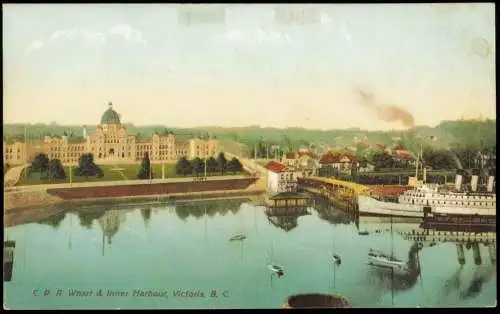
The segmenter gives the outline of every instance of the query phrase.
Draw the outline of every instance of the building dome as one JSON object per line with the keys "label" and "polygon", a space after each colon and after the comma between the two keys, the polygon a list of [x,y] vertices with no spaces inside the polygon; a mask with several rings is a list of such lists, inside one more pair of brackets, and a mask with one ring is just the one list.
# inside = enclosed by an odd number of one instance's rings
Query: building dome
{"label": "building dome", "polygon": [[104,113],[101,119],[101,125],[104,124],[121,124],[120,121],[120,117],[118,113],[112,109],[112,104],[110,101],[108,105],[109,107]]}

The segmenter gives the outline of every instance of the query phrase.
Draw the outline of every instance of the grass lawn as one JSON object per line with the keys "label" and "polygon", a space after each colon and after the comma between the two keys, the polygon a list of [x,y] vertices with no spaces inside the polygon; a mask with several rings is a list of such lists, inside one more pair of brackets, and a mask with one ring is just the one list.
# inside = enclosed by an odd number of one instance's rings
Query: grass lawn
{"label": "grass lawn", "polygon": [[[93,182],[110,181],[135,180],[140,164],[124,164],[122,165],[100,165],[104,175],[102,178],[92,177],[87,177],[73,176],[71,181],[76,183],[81,182]],[[25,179],[25,171],[21,174],[21,178],[17,185],[32,185],[58,183],[69,183],[69,173],[70,169],[69,165],[64,167],[67,178],[64,180],[57,180],[53,182],[49,182],[48,180],[41,180],[39,177],[39,173],[31,173],[29,177]],[[175,173],[175,163],[164,164],[165,174],[165,178],[183,177],[185,176],[180,176]],[[162,164],[152,164],[153,177],[157,179],[162,177]],[[224,174],[227,175],[244,175],[244,172]],[[208,176],[216,176],[216,174],[212,174],[207,173]],[[190,177],[190,175],[184,177]],[[72,167],[74,170],[75,166]]]}

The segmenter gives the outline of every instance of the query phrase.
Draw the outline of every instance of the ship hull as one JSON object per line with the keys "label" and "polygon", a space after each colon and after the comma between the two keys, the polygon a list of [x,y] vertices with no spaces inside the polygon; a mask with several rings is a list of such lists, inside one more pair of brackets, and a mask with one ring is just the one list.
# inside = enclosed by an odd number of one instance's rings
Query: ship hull
{"label": "ship hull", "polygon": [[406,275],[408,274],[408,270],[400,263],[392,262],[382,259],[373,257],[369,257],[368,260],[368,265],[374,267],[379,270],[391,272],[394,272],[394,275],[400,276],[402,275]]}
{"label": "ship hull", "polygon": [[358,196],[359,213],[360,215],[373,216],[384,216],[405,217],[424,218],[424,207],[428,207],[433,215],[451,215],[459,217],[468,217],[472,216],[489,217],[496,220],[496,208],[461,207],[457,206],[430,206],[416,205],[401,203],[395,203],[380,201],[368,196]]}
{"label": "ship hull", "polygon": [[369,216],[387,216],[404,217],[423,218],[424,216],[423,206],[406,204],[395,203],[379,201],[371,197],[367,196],[358,196],[359,213],[360,215]]}

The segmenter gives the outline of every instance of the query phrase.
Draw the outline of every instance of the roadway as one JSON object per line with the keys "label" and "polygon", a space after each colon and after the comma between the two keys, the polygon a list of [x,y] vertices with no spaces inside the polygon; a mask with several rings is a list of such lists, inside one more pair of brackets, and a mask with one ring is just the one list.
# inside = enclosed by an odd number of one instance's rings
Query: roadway
{"label": "roadway", "polygon": [[21,165],[10,168],[5,174],[4,177],[4,187],[14,186],[14,185],[18,183],[19,180],[23,170],[29,166],[31,164],[27,163],[22,165]]}

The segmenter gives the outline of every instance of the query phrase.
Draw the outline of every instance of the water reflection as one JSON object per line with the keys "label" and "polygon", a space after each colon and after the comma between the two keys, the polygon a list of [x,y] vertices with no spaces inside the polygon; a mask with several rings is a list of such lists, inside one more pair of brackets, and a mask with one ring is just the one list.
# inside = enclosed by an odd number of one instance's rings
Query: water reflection
{"label": "water reflection", "polygon": [[98,222],[102,230],[103,234],[103,242],[106,238],[108,245],[111,245],[113,236],[117,234],[120,229],[121,225],[125,222],[125,212],[121,210],[112,209],[107,211],[102,215],[98,218]]}
{"label": "water reflection", "polygon": [[356,217],[351,216],[343,211],[338,209],[331,205],[328,201],[323,198],[314,198],[314,207],[317,212],[319,217],[323,220],[327,221],[332,224],[349,224],[355,222]]}
{"label": "water reflection", "polygon": [[[253,206],[244,199],[164,204],[119,204],[81,208],[56,212],[50,217],[39,216],[37,223],[45,226],[28,225],[7,229],[9,236],[18,241],[18,259],[9,297],[12,302],[37,275],[39,282],[51,282],[51,276],[84,288],[101,281],[116,282],[128,287],[143,281],[145,286],[155,285],[161,287],[167,282],[181,286],[185,284],[207,286],[219,281],[224,289],[232,289],[233,297],[214,303],[196,303],[194,307],[279,307],[283,298],[291,292],[335,291],[353,300],[356,305],[364,307],[387,306],[386,300],[389,293],[399,293],[397,306],[415,306],[415,301],[424,306],[443,304],[454,306],[482,303],[494,298],[496,275],[496,248],[490,245],[487,251],[482,243],[482,265],[478,266],[473,243],[463,245],[468,262],[461,266],[457,260],[458,243],[448,236],[432,236],[433,231],[421,230],[418,224],[404,220],[357,217],[357,226],[349,216],[325,203],[317,202],[313,207],[282,211]],[[366,265],[368,249],[385,249],[394,241],[393,250],[408,264],[409,272],[401,276]],[[140,305],[166,307],[191,307],[193,300],[183,301],[170,299],[167,303],[156,304],[157,300],[146,300]],[[82,307],[114,307],[113,302],[90,298]],[[286,276],[280,277],[265,267],[275,262],[286,267]],[[79,272],[81,255],[93,260],[87,264],[95,268]],[[340,268],[332,262],[332,253],[338,254],[343,260]],[[244,241],[229,241],[231,236],[242,233],[247,237]],[[61,306],[58,300],[52,298],[43,308]],[[49,263],[55,256],[65,268],[60,269]],[[178,240],[166,246],[164,239],[178,236]],[[67,237],[75,242],[72,251],[68,250]],[[140,301],[134,300],[123,307],[135,307]],[[358,230],[370,230],[369,235],[361,236]],[[212,231],[207,241],[207,220]],[[241,278],[246,284],[236,284],[234,278]],[[117,268],[115,272],[105,271],[111,265]],[[26,268],[20,267],[25,261],[29,264]],[[89,243],[88,238],[96,239],[95,243]],[[113,244],[113,254],[107,249]],[[470,234],[471,239],[482,236]],[[418,232],[426,232],[424,239]],[[464,239],[470,235],[459,234]],[[486,259],[490,253],[491,263]],[[53,241],[57,237],[64,241]],[[310,213],[307,218],[299,219]]]}
{"label": "water reflection", "polygon": [[460,294],[460,299],[465,300],[474,298],[480,294],[482,290],[484,284],[493,278],[496,273],[496,266],[487,266],[485,267],[478,267],[475,271],[472,279],[469,284]]}
{"label": "water reflection", "polygon": [[[419,257],[419,252],[422,248],[422,245],[416,242],[414,242],[409,251],[408,256],[408,269],[409,271],[403,274],[398,273],[394,273],[391,269],[375,268],[371,268],[369,274],[375,278],[377,283],[379,287],[383,287],[390,291],[402,291],[407,290],[413,288],[419,279],[421,272]],[[370,281],[373,283],[373,280]]]}
{"label": "water reflection", "polygon": [[66,218],[66,212],[61,212],[56,214],[40,220],[37,220],[36,223],[41,224],[47,225],[51,226],[56,229],[60,226],[61,222]]}
{"label": "water reflection", "polygon": [[198,219],[204,216],[212,217],[217,214],[221,216],[225,216],[230,212],[233,214],[237,214],[245,200],[237,199],[232,200],[213,200],[205,201],[202,203],[196,202],[192,202],[180,203],[175,205],[175,211],[177,215],[181,220],[185,220],[189,217],[192,216],[197,219]]}
{"label": "water reflection", "polygon": [[266,208],[266,212],[265,213],[269,222],[276,227],[286,231],[287,233],[298,226],[298,218],[306,215],[310,215],[310,213],[306,207],[296,207],[282,207],[284,208],[270,207]]}
{"label": "water reflection", "polygon": [[146,206],[148,207],[142,208],[140,210],[141,214],[143,218],[145,225],[148,226],[149,224],[150,218],[151,220],[152,208],[150,206]]}

